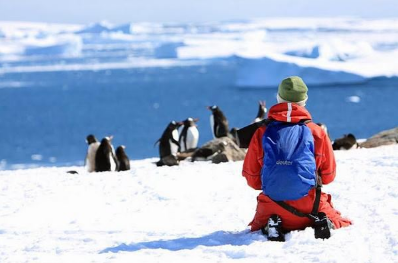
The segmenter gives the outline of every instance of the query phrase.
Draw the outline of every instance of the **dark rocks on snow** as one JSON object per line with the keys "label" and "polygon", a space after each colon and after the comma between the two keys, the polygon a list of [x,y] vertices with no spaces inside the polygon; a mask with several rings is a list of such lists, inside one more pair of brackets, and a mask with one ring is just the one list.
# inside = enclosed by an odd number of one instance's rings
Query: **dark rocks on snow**
{"label": "dark rocks on snow", "polygon": [[168,155],[166,156],[161,158],[156,164],[158,167],[166,165],[167,166],[172,166],[179,165],[179,160],[173,155]]}
{"label": "dark rocks on snow", "polygon": [[231,161],[235,161],[244,160],[246,152],[237,145],[234,140],[228,137],[220,137],[222,138],[217,138],[210,141],[206,143],[201,147],[194,151],[192,155],[192,161],[210,160],[214,163],[218,163]]}
{"label": "dark rocks on snow", "polygon": [[360,144],[360,147],[367,148],[380,147],[378,146],[397,144],[398,142],[398,127],[389,130],[383,131],[371,137],[364,142]]}

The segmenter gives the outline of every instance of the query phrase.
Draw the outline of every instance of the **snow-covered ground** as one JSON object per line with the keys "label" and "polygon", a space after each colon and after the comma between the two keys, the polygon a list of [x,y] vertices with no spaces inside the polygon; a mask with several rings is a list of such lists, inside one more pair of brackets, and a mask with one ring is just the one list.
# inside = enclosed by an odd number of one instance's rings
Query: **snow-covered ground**
{"label": "snow-covered ground", "polygon": [[[288,233],[286,243],[270,242],[259,232],[249,233],[247,226],[254,214],[258,192],[249,188],[241,174],[242,162],[218,164],[182,162],[178,167],[157,167],[152,163],[158,159],[148,159],[131,162],[132,170],[126,172],[86,173],[82,167],[66,167],[44,168],[10,171],[0,171],[0,262],[219,262],[398,262],[398,146],[387,146],[378,148],[335,152],[338,168],[338,175],[333,183],[324,187],[324,191],[332,194],[335,207],[354,222],[353,226],[333,231],[331,238],[323,241],[314,239],[313,229]],[[80,174],[69,174],[68,170],[76,170]]]}

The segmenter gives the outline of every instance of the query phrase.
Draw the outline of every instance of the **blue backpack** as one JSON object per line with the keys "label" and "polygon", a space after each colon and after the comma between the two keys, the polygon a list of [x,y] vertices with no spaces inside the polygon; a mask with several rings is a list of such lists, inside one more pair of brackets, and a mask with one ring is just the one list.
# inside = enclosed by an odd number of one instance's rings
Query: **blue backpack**
{"label": "blue backpack", "polygon": [[316,186],[317,179],[315,158],[314,151],[314,140],[311,131],[303,122],[295,123],[290,123],[273,121],[268,124],[263,137],[264,162],[261,173],[262,187],[263,193],[275,201],[296,200],[308,195],[309,190]]}

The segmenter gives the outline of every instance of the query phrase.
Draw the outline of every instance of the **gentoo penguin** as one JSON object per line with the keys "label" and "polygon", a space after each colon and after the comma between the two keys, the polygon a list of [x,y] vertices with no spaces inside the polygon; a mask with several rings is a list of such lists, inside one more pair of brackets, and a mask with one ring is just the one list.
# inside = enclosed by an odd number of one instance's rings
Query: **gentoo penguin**
{"label": "gentoo penguin", "polygon": [[86,141],[88,145],[88,148],[85,160],[85,165],[88,172],[94,172],[95,170],[95,156],[98,148],[100,144],[94,135],[91,134],[86,137]]}
{"label": "gentoo penguin", "polygon": [[182,122],[183,124],[181,132],[178,141],[180,146],[179,151],[179,152],[183,152],[191,150],[197,148],[199,137],[199,132],[195,124],[198,120],[197,118],[193,119],[194,118],[188,118]]}
{"label": "gentoo penguin", "polygon": [[178,140],[179,138],[178,129],[182,124],[181,122],[171,121],[166,128],[163,133],[161,137],[156,143],[160,142],[159,143],[159,150],[160,160],[157,164],[158,166],[167,165],[171,166],[172,165],[177,165],[178,163],[177,158],[177,154],[179,146]]}
{"label": "gentoo penguin", "polygon": [[332,145],[333,150],[347,150],[354,149],[358,148],[358,144],[354,135],[350,133],[351,134],[346,134],[341,138],[334,140],[333,144]]}
{"label": "gentoo penguin", "polygon": [[122,145],[118,147],[117,146],[116,152],[116,156],[118,163],[118,171],[125,171],[130,170],[130,161],[126,153],[125,152],[125,147],[126,146]]}
{"label": "gentoo penguin", "polygon": [[218,138],[226,136],[228,136],[228,132],[229,128],[228,125],[228,120],[218,106],[214,105],[215,106],[208,106],[207,108],[212,111],[212,115],[210,117],[210,122],[212,133],[214,138]]}
{"label": "gentoo penguin", "polygon": [[259,103],[258,112],[256,117],[253,122],[258,122],[264,119],[265,117],[265,113],[267,112],[266,103],[265,101],[259,101]]}
{"label": "gentoo penguin", "polygon": [[106,137],[104,138],[103,138],[99,147],[98,148],[95,158],[95,171],[97,172],[110,171],[117,171],[118,167],[118,165],[111,142],[112,137]]}

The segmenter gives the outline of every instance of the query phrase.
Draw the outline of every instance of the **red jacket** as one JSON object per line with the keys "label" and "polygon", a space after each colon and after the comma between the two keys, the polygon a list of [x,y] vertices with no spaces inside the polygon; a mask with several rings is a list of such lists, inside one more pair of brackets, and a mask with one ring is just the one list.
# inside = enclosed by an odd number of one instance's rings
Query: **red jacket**
{"label": "red jacket", "polygon": [[[282,219],[282,225],[285,230],[295,230],[304,228],[312,225],[312,221],[307,218],[303,218],[296,216],[282,208],[265,195],[261,193],[257,198],[258,202],[256,214],[252,222],[250,223],[252,231],[255,231],[266,225],[269,217],[273,214],[279,215]],[[312,121],[306,124],[311,131],[314,139],[316,167],[323,184],[328,184],[333,181],[336,175],[336,165],[332,147],[329,138],[323,129]],[[263,126],[258,129],[251,140],[244,162],[242,174],[246,178],[248,185],[257,190],[261,190],[261,171],[263,164],[264,152],[262,146],[262,137],[267,127]],[[296,123],[302,120],[312,120],[311,115],[305,108],[293,103],[282,103],[272,106],[269,112],[268,118],[273,120]],[[348,219],[341,218],[340,213],[333,208],[330,195],[322,193],[320,202],[319,211],[325,212],[337,228],[352,224]],[[307,213],[311,213],[316,191],[312,189],[307,196],[297,200],[285,202],[302,212]]]}

